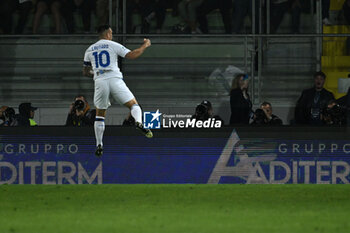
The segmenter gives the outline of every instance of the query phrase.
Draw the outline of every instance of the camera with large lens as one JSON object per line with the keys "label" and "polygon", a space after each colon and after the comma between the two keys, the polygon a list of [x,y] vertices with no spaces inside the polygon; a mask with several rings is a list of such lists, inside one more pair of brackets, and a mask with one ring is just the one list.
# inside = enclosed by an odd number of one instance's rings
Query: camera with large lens
{"label": "camera with large lens", "polygon": [[6,110],[2,112],[2,115],[0,119],[3,121],[1,125],[4,126],[15,126],[16,121],[15,118],[15,110],[13,108],[9,107],[8,106]]}
{"label": "camera with large lens", "polygon": [[6,109],[3,113],[5,119],[11,119],[15,117],[15,110],[12,108],[10,107]]}
{"label": "camera with large lens", "polygon": [[80,100],[76,100],[74,103],[74,110],[81,111],[83,111],[85,109],[85,105],[84,101]]}
{"label": "camera with large lens", "polygon": [[15,117],[15,110],[13,108],[9,107],[7,107],[5,111],[2,112],[2,116],[0,118],[1,120],[5,121],[9,119],[11,119]]}
{"label": "camera with large lens", "polygon": [[261,109],[259,108],[258,110],[257,108],[254,114],[255,116],[254,123],[259,124],[265,124],[267,120],[267,118],[265,112]]}
{"label": "camera with large lens", "polygon": [[195,116],[196,120],[205,120],[209,119],[209,107],[205,104],[202,103],[198,105],[197,106],[195,110]]}
{"label": "camera with large lens", "polygon": [[323,113],[324,115],[325,123],[329,125],[344,125],[346,120],[346,109],[338,104],[335,104],[335,105],[329,108],[329,107],[326,108]]}

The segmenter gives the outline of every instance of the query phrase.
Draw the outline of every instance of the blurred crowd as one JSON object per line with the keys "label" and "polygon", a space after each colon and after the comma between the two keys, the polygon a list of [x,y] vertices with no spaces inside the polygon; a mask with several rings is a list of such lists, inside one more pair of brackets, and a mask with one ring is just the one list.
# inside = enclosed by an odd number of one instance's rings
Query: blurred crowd
{"label": "blurred crowd", "polygon": [[0,118],[2,121],[0,125],[1,126],[37,126],[37,124],[34,119],[35,111],[37,108],[32,106],[31,103],[21,103],[18,108],[19,112],[17,115],[12,107],[6,106],[2,106],[0,109]]}
{"label": "blurred crowd", "polygon": [[[244,20],[247,15],[252,21],[252,3],[255,3],[255,27],[256,33],[264,33],[269,23],[270,33],[276,33],[284,16],[289,11],[291,15],[290,33],[299,33],[301,13],[310,14],[316,10],[311,7],[310,0],[270,0],[270,16],[266,17],[266,0],[126,0],[126,16],[122,18],[123,12],[122,0],[118,1],[120,5],[116,6],[117,1],[113,0],[112,5],[113,20],[117,12],[119,16],[119,26],[123,25],[122,19],[126,18],[126,33],[133,33],[210,33],[207,15],[215,11],[222,17],[223,32],[228,34],[235,33],[252,33],[244,30]],[[40,29],[45,14],[50,15],[50,33],[62,34],[83,33],[94,33],[94,26],[106,24],[109,22],[109,0],[0,0],[0,34],[41,34]],[[327,25],[332,24],[329,16],[330,0],[314,0],[322,2],[322,22]],[[350,0],[345,0],[341,14],[345,22],[350,23]],[[167,15],[178,18],[178,22],[164,30],[164,23]],[[82,22],[82,28],[77,29],[77,22]],[[263,14],[259,16],[260,6]],[[260,24],[263,30],[259,30]]]}
{"label": "blurred crowd", "polygon": [[[32,106],[32,103],[21,103],[18,107],[19,114],[16,114],[14,108],[7,106],[2,106],[0,109],[0,126],[37,126],[38,124],[34,121],[35,111],[39,108]],[[94,124],[96,114],[96,110],[91,108],[84,95],[77,95],[74,99],[70,106],[65,125],[68,126],[78,126],[76,127],[85,126],[93,126]]]}
{"label": "blurred crowd", "polygon": [[[126,0],[126,6],[122,6],[123,1],[118,1],[119,5],[113,0],[112,14],[118,13],[120,19],[126,18],[126,33],[180,33],[203,34],[210,33],[209,20],[208,14],[215,11],[221,15],[223,31],[228,34],[248,33],[243,26],[245,18],[255,19],[255,33],[266,33],[265,29],[270,27],[270,33],[276,33],[284,16],[288,11],[291,15],[290,33],[300,33],[300,19],[301,13],[310,14],[316,10],[312,8],[309,0],[270,0],[270,15],[266,18],[266,0]],[[94,33],[93,25],[107,24],[109,20],[109,0],[0,0],[0,34],[38,34],[45,14],[49,14],[52,27],[51,33],[59,34],[64,33]],[[332,93],[323,88],[327,76],[322,72],[316,72],[314,76],[314,87],[303,91],[295,107],[294,119],[287,123],[305,125],[347,125],[348,108],[350,110],[350,93],[339,99],[335,99]],[[246,125],[283,125],[282,119],[273,114],[272,103],[265,101],[256,109],[252,110],[252,104],[249,94],[249,77],[245,74],[239,74],[233,80],[230,94],[231,114],[230,121],[226,124],[235,125],[239,124]],[[18,113],[12,108],[8,106],[2,106],[0,112],[1,126],[36,126],[34,115],[37,108],[28,103],[21,103],[18,107]],[[70,106],[66,121],[66,126],[93,126],[95,118],[96,111],[92,109],[83,95],[77,95]],[[195,108],[193,118],[200,120],[206,120],[212,117],[223,122],[220,116],[214,114],[213,107],[209,100],[205,100]],[[326,25],[332,25],[329,13],[330,0],[314,0],[322,3],[322,22]],[[345,0],[341,13],[344,22],[350,25],[350,0]],[[168,13],[177,18],[179,23],[172,25],[171,31],[164,31],[164,23]],[[123,125],[134,125],[134,119],[128,114]],[[77,30],[77,15],[82,23],[83,31]],[[126,11],[126,16],[122,17],[123,7]],[[262,8],[263,15],[259,16],[259,8]],[[255,4],[255,12],[252,12],[252,4]],[[261,29],[256,25],[262,25]]]}
{"label": "blurred crowd", "polygon": [[[294,118],[285,124],[298,125],[312,125],[316,126],[331,125],[344,126],[350,119],[350,87],[347,94],[339,99],[335,99],[333,94],[324,88],[326,75],[320,71],[313,74],[314,86],[302,91],[295,107]],[[249,87],[250,77],[246,74],[241,73],[236,75],[233,79],[230,94],[230,104],[231,114],[230,119],[227,125],[251,125],[255,126],[259,125],[274,126],[279,126],[284,124],[281,118],[273,114],[273,108],[270,102],[264,101],[257,109],[253,110],[253,105],[249,93]],[[93,126],[96,115],[96,110],[91,108],[84,95],[77,95],[70,105],[65,125],[78,127],[83,126]],[[34,120],[35,111],[37,107],[32,106],[31,103],[21,103],[18,108],[19,112],[17,115],[14,109],[8,106],[2,106],[0,109],[0,126],[36,126],[37,124]],[[204,100],[194,108],[194,112],[192,119],[199,121],[205,121],[213,119],[216,121],[221,121],[221,125],[226,125],[221,117],[214,113],[214,108],[209,100]],[[130,113],[125,119],[122,126],[131,126],[135,125],[135,121]]]}
{"label": "blurred crowd", "polygon": [[[326,76],[322,71],[314,73],[313,77],[314,81],[314,86],[308,89],[303,90],[296,104],[294,114],[294,119],[286,124],[299,125],[313,125],[317,126],[328,125],[337,125],[339,126],[346,125],[350,118],[350,87],[347,94],[339,99],[335,99],[333,94],[324,88]],[[233,79],[230,95],[231,112],[230,125],[246,125],[250,124],[257,125],[282,125],[283,123],[281,119],[272,113],[272,105],[268,102],[263,102],[258,109],[254,111],[252,108],[252,103],[248,93],[249,87],[249,77],[244,74],[239,74]]]}

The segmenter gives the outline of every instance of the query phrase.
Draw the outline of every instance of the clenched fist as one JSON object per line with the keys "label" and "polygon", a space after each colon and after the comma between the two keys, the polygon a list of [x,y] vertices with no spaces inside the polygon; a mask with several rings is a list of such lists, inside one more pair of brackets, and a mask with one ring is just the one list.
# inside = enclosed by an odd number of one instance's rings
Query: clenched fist
{"label": "clenched fist", "polygon": [[145,48],[152,46],[151,45],[151,41],[148,39],[144,38],[144,44],[143,44]]}

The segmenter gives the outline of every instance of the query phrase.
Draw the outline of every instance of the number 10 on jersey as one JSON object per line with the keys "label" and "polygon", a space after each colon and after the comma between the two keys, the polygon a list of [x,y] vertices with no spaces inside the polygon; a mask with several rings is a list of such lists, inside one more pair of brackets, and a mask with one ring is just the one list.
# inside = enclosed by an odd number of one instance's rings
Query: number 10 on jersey
{"label": "number 10 on jersey", "polygon": [[[106,67],[110,65],[110,56],[108,52],[109,51],[104,50],[100,52],[94,52],[93,55],[94,55],[96,68],[99,68],[99,66],[104,67]],[[103,61],[103,57],[105,57],[105,62]]]}

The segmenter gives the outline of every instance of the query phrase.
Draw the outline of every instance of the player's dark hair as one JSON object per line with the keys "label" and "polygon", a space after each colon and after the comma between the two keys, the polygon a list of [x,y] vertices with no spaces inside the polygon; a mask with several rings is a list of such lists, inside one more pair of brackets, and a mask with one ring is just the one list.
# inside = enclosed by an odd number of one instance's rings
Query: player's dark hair
{"label": "player's dark hair", "polygon": [[97,29],[98,36],[99,34],[101,36],[104,32],[110,28],[111,28],[110,25],[106,24],[104,25],[100,25]]}
{"label": "player's dark hair", "polygon": [[320,76],[324,79],[326,79],[326,74],[324,72],[320,71],[317,72],[313,74],[315,75],[312,77],[317,78],[315,77]]}

